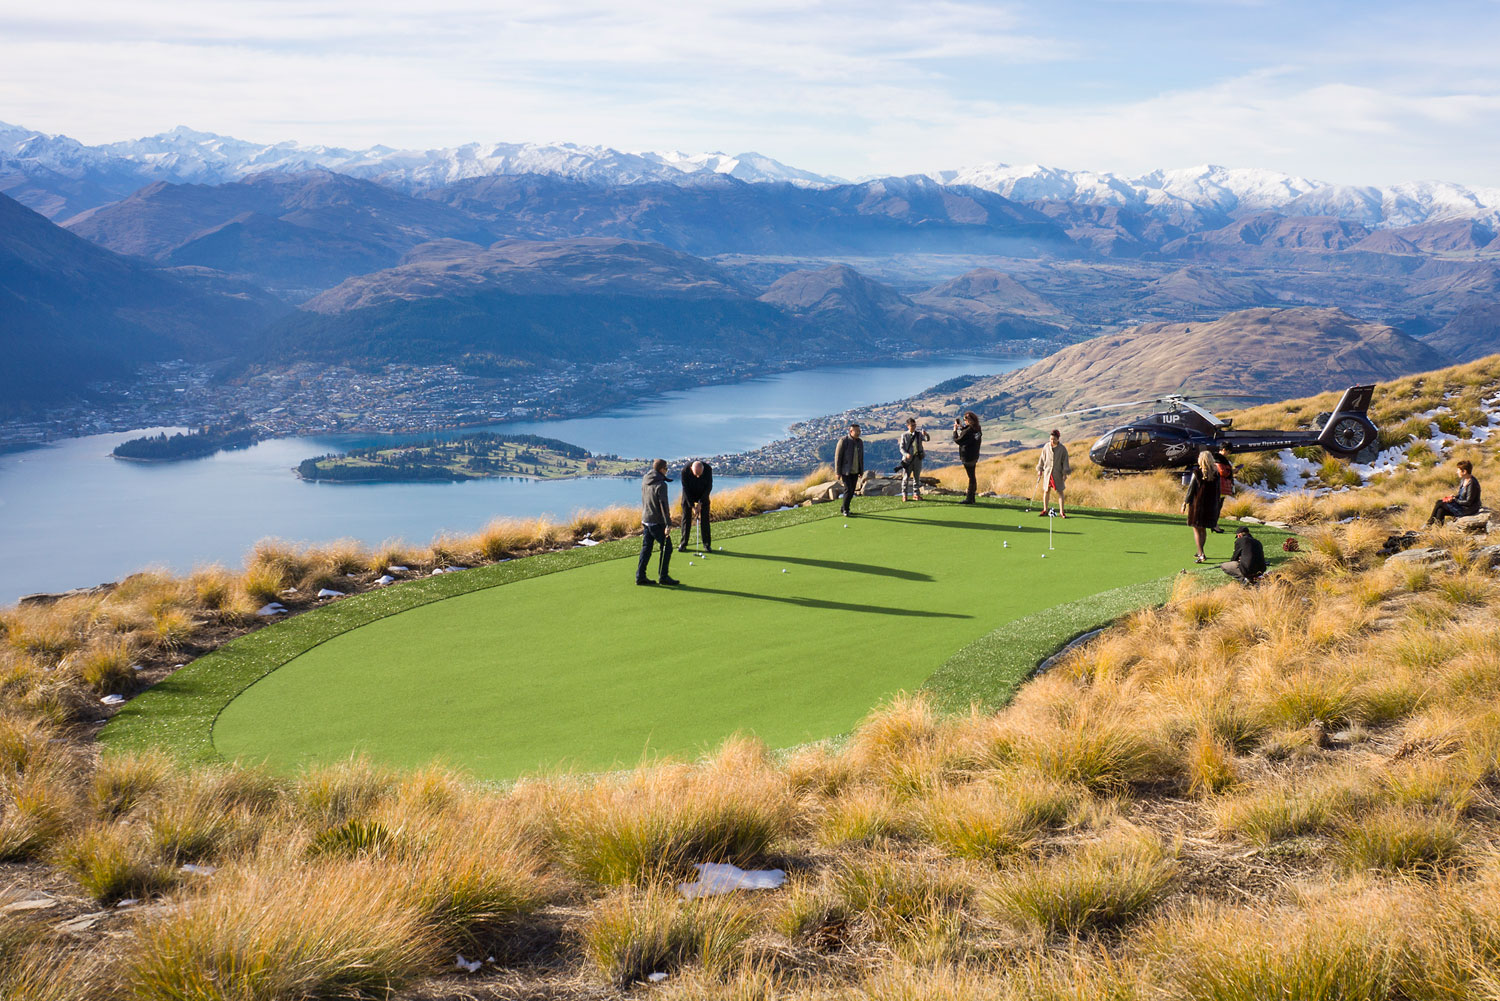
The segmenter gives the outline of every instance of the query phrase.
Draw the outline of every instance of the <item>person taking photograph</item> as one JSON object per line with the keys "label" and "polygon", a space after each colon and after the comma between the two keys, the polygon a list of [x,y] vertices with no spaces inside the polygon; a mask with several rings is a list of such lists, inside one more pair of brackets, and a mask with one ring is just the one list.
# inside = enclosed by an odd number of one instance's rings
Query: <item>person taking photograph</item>
{"label": "person taking photograph", "polygon": [[977,491],[976,470],[982,439],[982,433],[978,416],[974,411],[967,411],[954,420],[953,439],[958,446],[959,458],[967,475],[967,492],[962,504],[975,504]]}

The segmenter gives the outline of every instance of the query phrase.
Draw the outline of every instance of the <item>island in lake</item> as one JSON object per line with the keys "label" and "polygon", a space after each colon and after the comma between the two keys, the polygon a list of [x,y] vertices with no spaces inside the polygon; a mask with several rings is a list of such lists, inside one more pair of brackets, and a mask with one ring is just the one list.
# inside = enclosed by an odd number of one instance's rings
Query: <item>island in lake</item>
{"label": "island in lake", "polygon": [[565,477],[639,475],[647,463],[637,459],[624,459],[614,455],[596,455],[576,445],[554,439],[531,435],[502,436],[491,433],[476,433],[452,439],[350,450],[346,453],[306,459],[297,466],[297,476],[308,481],[354,483],[385,482],[452,481],[499,477],[561,478]]}
{"label": "island in lake", "polygon": [[154,436],[144,436],[126,441],[116,446],[111,454],[116,458],[134,461],[160,462],[204,458],[223,450],[249,447],[268,435],[262,429],[244,422],[243,415],[236,415],[241,419],[218,425],[206,425],[198,429],[167,436],[164,432]]}

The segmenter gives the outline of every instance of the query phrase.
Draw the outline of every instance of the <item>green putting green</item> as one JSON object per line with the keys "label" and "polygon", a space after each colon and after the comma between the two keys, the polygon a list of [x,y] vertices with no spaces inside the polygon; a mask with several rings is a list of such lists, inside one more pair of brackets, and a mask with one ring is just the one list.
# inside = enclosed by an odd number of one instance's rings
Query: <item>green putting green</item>
{"label": "green putting green", "polygon": [[[697,754],[736,732],[754,734],[775,748],[846,732],[877,703],[902,690],[915,690],[947,663],[951,677],[968,678],[950,667],[963,649],[1003,646],[995,627],[1112,589],[1158,580],[1191,563],[1191,535],[1178,517],[1090,510],[1052,523],[1054,548],[1048,549],[1048,522],[1015,503],[874,502],[848,520],[821,508],[745,520],[787,526],[746,534],[724,531],[723,553],[678,552],[671,567],[682,588],[635,586],[633,557],[580,559],[563,571],[518,577],[379,615],[297,641],[285,640],[283,661],[234,696],[220,685],[211,741],[218,756],[265,761],[280,769],[345,758],[353,751],[399,767],[439,760],[492,779],[563,766],[594,770],[632,764],[651,754]],[[394,592],[348,600],[237,642],[271,634],[364,600],[394,599]],[[1228,558],[1231,535],[1212,537],[1211,556]],[[143,695],[135,725],[148,723],[152,704]],[[1132,599],[1136,605],[1160,599],[1161,587]],[[190,675],[162,704],[196,685]],[[633,552],[637,543],[611,544],[611,553]],[[1076,629],[1047,639],[1052,648]]]}

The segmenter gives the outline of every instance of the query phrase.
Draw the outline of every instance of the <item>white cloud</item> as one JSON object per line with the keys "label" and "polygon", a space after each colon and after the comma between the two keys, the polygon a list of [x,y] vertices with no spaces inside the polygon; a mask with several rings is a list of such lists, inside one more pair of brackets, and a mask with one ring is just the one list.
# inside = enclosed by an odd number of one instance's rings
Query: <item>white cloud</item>
{"label": "white cloud", "polygon": [[1224,66],[1151,48],[1153,18],[1184,32],[1179,11],[1213,11],[1201,2],[1099,4],[1082,20],[1077,6],[982,2],[711,0],[695,5],[607,0],[437,0],[419,9],[405,0],[114,0],[62,1],[22,13],[0,13],[0,119],[100,143],[184,124],[256,140],[426,147],[473,141],[571,140],[626,148],[755,149],[797,165],[847,176],[938,169],[997,159],[1129,172],[1202,161],[1269,167],[1336,181],[1378,183],[1437,176],[1473,183],[1500,183],[1500,86],[1482,19],[1464,33],[1439,20],[1404,39],[1390,35],[1391,12],[1328,29],[1343,41],[1279,31],[1273,16],[1259,35],[1194,39],[1205,51],[1224,52]]}

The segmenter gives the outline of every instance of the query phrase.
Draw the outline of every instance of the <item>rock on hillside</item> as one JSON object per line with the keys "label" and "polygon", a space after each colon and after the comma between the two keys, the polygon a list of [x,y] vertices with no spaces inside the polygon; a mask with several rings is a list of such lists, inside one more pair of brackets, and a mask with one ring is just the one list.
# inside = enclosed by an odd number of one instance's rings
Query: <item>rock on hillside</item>
{"label": "rock on hillside", "polygon": [[[1071,346],[1032,366],[975,383],[964,392],[986,415],[1045,415],[1073,408],[1178,392],[1200,395],[1217,393],[1254,394],[1279,399],[1299,397],[1426,370],[1446,361],[1432,348],[1389,326],[1362,321],[1338,309],[1300,307],[1243,309],[1207,323],[1150,323]],[[1120,415],[1109,414],[1083,422],[1090,427],[1117,421]]]}
{"label": "rock on hillside", "polygon": [[174,358],[219,359],[239,351],[269,322],[288,311],[288,306],[258,290],[204,269],[162,269],[110,252],[66,231],[7,196],[0,195],[0,355],[0,412],[57,398],[99,378],[126,376],[141,362]]}
{"label": "rock on hillside", "polygon": [[1444,327],[1425,338],[1426,343],[1456,361],[1467,362],[1500,351],[1500,303],[1493,302],[1465,308]]}

